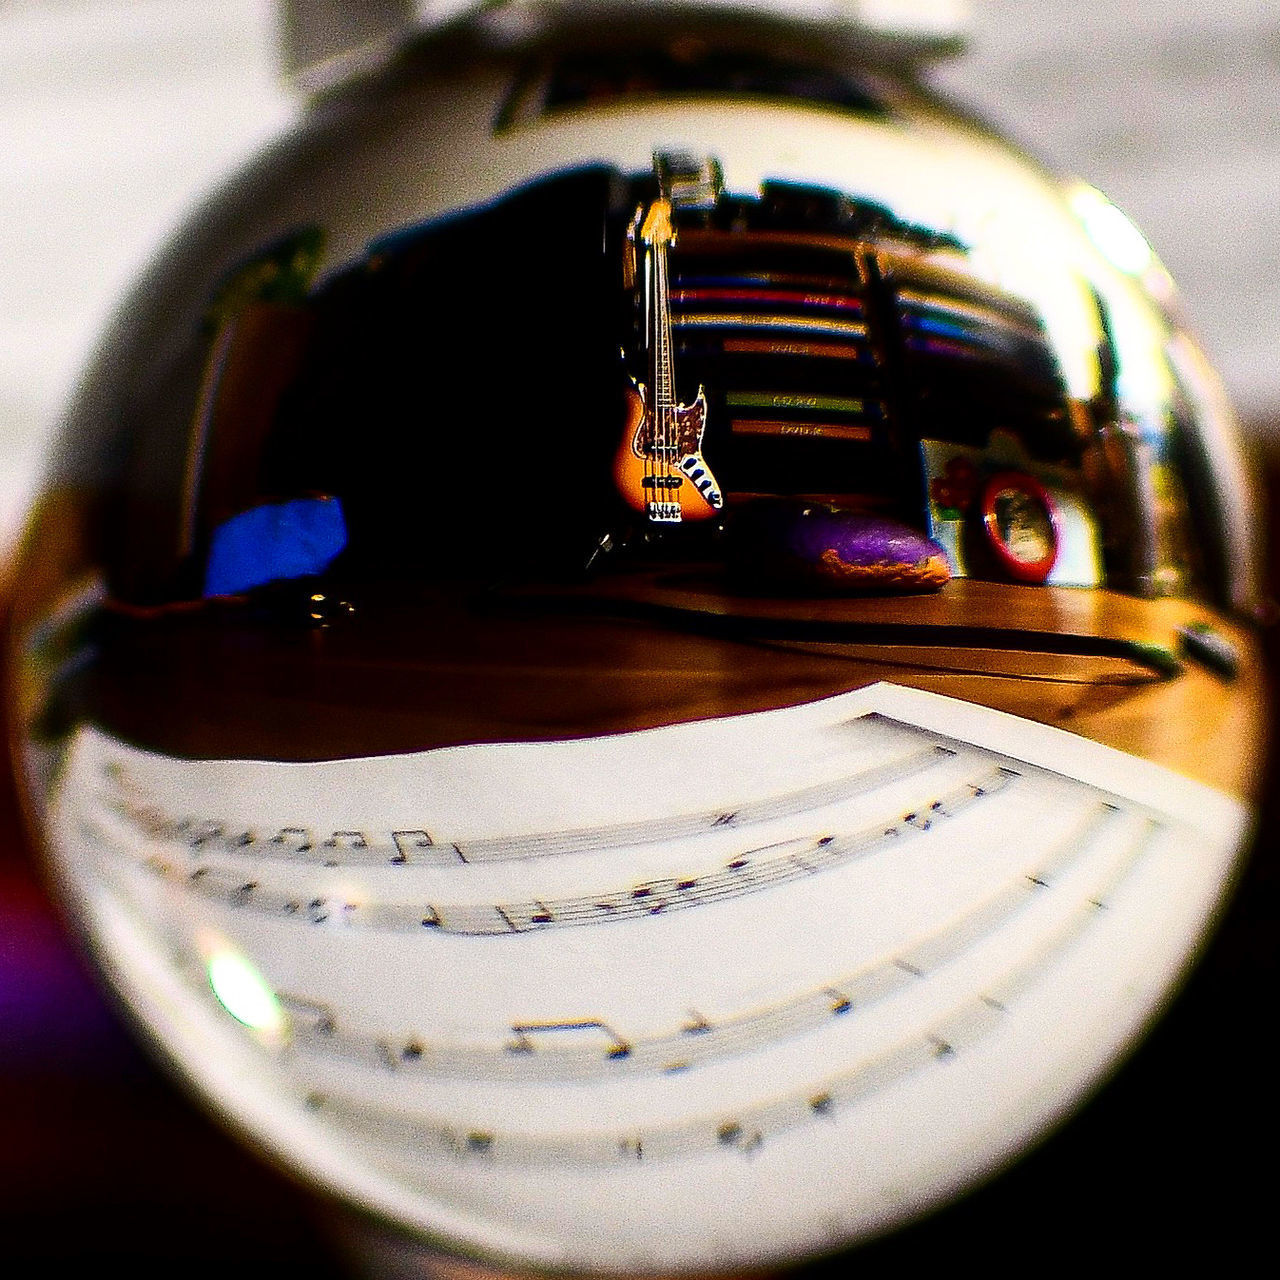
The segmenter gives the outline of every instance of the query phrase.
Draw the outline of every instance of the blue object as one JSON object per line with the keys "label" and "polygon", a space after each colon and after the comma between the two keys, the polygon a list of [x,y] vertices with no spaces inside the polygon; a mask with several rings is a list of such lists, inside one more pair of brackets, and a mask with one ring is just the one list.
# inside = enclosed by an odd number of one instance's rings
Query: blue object
{"label": "blue object", "polygon": [[347,544],[347,531],[340,500],[328,497],[257,506],[230,518],[217,527],[212,536],[204,587],[204,597],[236,594],[276,581],[318,574],[327,568]]}

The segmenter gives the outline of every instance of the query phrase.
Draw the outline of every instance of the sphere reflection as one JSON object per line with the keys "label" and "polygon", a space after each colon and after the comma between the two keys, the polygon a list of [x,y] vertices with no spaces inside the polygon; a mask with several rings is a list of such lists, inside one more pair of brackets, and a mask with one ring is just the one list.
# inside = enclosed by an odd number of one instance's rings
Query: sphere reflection
{"label": "sphere reflection", "polygon": [[945,1201],[1024,1149],[1088,1092],[1170,994],[1229,876],[1244,832],[1261,739],[1248,504],[1229,410],[1146,242],[1094,191],[1061,186],[908,82],[750,24],[711,32],[684,25],[601,47],[599,35],[487,44],[480,27],[431,42],[388,73],[322,102],[296,133],[219,195],[143,283],[113,332],[71,416],[26,546],[16,642],[27,780],[57,873],[114,984],[201,1094],[320,1186],[443,1245],[518,1264],[619,1271],[771,1264],[865,1239]]}

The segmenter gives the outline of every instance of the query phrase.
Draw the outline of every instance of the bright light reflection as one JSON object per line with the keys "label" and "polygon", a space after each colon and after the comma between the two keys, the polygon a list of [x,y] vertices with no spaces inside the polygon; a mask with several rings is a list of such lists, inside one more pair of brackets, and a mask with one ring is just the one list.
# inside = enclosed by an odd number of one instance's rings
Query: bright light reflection
{"label": "bright light reflection", "polygon": [[1143,274],[1154,262],[1154,253],[1146,239],[1129,218],[1100,192],[1093,188],[1082,185],[1072,193],[1070,201],[1072,209],[1083,224],[1087,234],[1095,246],[1111,264],[1123,272],[1136,276]]}
{"label": "bright light reflection", "polygon": [[222,948],[213,952],[207,963],[208,980],[215,996],[231,1016],[252,1030],[269,1035],[277,1035],[283,1031],[285,1023],[284,1010],[263,977],[243,956],[227,948]]}

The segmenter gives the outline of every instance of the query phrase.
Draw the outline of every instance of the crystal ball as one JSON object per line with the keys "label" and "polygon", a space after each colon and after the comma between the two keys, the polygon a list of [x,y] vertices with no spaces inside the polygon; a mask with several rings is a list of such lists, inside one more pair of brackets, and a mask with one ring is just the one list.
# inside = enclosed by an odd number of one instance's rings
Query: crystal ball
{"label": "crystal ball", "polygon": [[72,405],[25,541],[12,642],[22,779],[56,882],[113,987],[198,1097],[318,1189],[441,1248],[511,1266],[597,1272],[715,1271],[780,1263],[863,1241],[946,1203],[1027,1149],[1088,1096],[1171,998],[1234,869],[1248,825],[1263,741],[1250,497],[1231,411],[1154,252],[1125,216],[1089,185],[1051,175],[897,69],[763,17],[730,23],[664,14],[660,21],[523,28],[478,19],[421,42],[384,69],[320,97],[292,131],[214,194],[135,287]]}

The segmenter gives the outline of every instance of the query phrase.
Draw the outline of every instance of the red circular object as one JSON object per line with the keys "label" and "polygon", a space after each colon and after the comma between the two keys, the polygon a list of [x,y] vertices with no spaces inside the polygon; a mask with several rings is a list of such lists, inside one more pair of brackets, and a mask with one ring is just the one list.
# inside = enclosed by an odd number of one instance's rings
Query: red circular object
{"label": "red circular object", "polygon": [[983,488],[979,503],[983,531],[989,546],[1002,570],[1018,582],[1041,584],[1047,580],[1058,559],[1060,546],[1060,528],[1057,507],[1044,486],[1031,476],[1016,472],[1002,472],[991,477]]}

